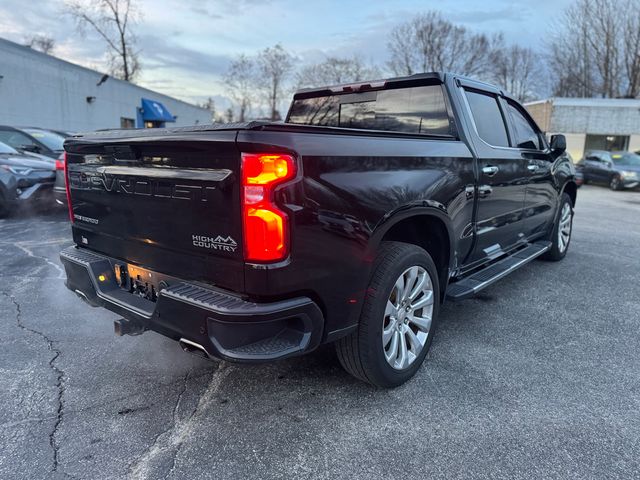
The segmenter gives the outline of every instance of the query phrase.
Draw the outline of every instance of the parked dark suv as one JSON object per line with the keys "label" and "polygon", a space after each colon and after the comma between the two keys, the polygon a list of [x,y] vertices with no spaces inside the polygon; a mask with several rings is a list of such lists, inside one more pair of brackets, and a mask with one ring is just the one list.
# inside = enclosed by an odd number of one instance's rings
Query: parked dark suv
{"label": "parked dark suv", "polygon": [[613,190],[619,190],[637,187],[640,183],[640,155],[635,153],[627,152],[590,151],[586,153],[584,158],[576,165],[582,175],[584,183],[597,183],[607,185]]}
{"label": "parked dark suv", "polygon": [[[58,135],[58,142],[54,142],[53,133],[40,129],[30,128],[31,133],[25,129],[21,129],[9,126],[0,126],[0,141],[19,151],[35,153],[53,159],[57,159],[62,151],[62,143],[64,139]],[[46,134],[47,138],[44,138]]]}

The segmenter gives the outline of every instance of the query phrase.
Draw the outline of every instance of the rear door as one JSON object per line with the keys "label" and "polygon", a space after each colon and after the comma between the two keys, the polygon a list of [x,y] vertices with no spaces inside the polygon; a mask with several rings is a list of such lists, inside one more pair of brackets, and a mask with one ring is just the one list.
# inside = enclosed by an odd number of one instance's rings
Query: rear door
{"label": "rear door", "polygon": [[524,239],[523,209],[527,179],[527,162],[516,149],[511,148],[505,113],[499,101],[499,93],[479,88],[472,84],[465,84],[464,95],[473,125],[469,133],[478,158],[477,170],[477,199],[475,228],[476,234],[475,248],[469,259],[470,263],[486,261],[498,257]]}
{"label": "rear door", "polygon": [[595,181],[594,172],[594,164],[596,161],[595,157],[589,154],[580,162],[582,165],[582,171],[585,181]]}
{"label": "rear door", "polygon": [[552,173],[552,167],[554,160],[542,134],[528,114],[518,103],[510,99],[505,99],[503,104],[508,114],[510,133],[512,140],[512,147],[525,160],[528,177],[523,214],[525,232],[529,238],[537,237],[546,232],[554,217],[558,196]]}
{"label": "rear door", "polygon": [[594,173],[595,181],[608,184],[612,173],[613,164],[610,155],[604,154],[599,154],[594,157],[598,160],[594,164]]}

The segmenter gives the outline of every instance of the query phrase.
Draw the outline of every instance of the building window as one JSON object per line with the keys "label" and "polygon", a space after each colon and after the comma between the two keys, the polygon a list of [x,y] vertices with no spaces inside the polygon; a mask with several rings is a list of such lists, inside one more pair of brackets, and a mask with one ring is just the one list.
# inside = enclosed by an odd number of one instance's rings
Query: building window
{"label": "building window", "polygon": [[134,119],[130,118],[122,117],[120,119],[120,127],[126,129],[134,128],[135,124]]}
{"label": "building window", "polygon": [[601,150],[608,151],[627,151],[629,144],[629,136],[613,135],[591,135],[587,134],[585,142],[585,151]]}

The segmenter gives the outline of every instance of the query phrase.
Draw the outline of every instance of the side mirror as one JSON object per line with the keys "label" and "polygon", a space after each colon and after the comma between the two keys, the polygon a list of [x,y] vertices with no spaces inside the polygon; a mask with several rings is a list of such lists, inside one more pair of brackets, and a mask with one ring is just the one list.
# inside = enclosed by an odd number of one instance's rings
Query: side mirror
{"label": "side mirror", "polygon": [[550,145],[552,152],[559,156],[566,151],[566,137],[561,134],[551,135],[551,140]]}
{"label": "side mirror", "polygon": [[28,145],[21,145],[18,150],[22,150],[35,153],[39,153],[40,152],[40,148],[36,145],[32,144]]}

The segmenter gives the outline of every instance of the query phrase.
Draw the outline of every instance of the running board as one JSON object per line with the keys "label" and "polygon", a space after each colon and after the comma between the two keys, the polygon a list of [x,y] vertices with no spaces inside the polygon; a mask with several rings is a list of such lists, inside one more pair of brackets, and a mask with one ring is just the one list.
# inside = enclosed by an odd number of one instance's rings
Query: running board
{"label": "running board", "polygon": [[449,300],[457,301],[467,299],[485,288],[489,286],[548,251],[551,247],[551,242],[547,242],[540,241],[530,245],[469,276],[449,285],[446,294]]}

